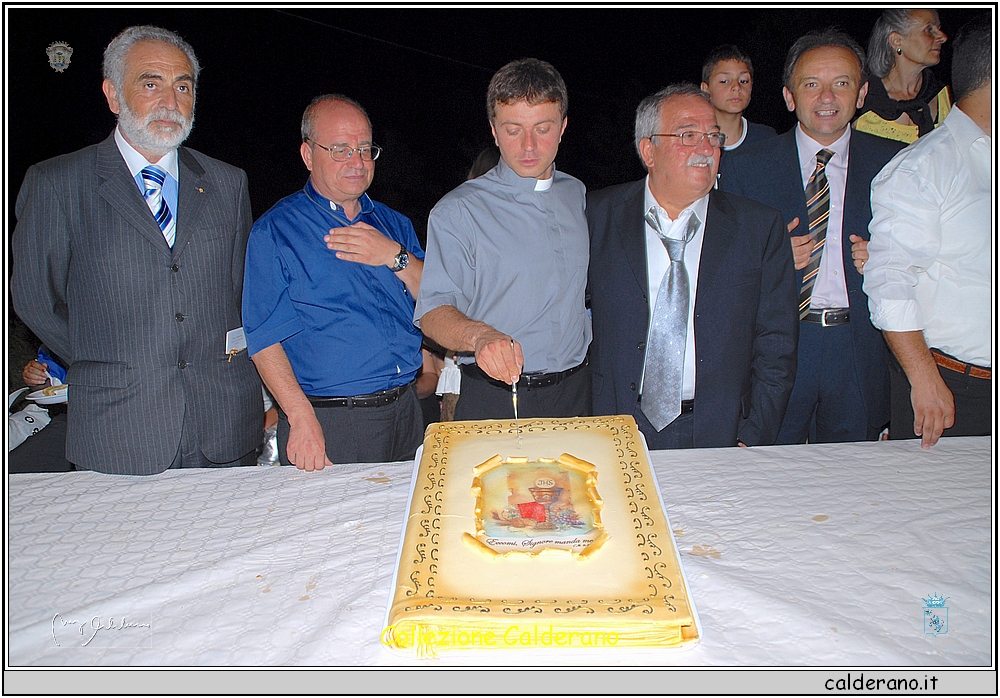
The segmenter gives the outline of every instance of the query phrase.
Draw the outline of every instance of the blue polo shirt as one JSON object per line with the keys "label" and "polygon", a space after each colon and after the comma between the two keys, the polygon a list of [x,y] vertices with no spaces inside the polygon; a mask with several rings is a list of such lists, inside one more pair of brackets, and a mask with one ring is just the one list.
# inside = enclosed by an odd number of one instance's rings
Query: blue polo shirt
{"label": "blue polo shirt", "polygon": [[413,380],[421,364],[421,333],[413,324],[414,300],[398,276],[384,266],[375,267],[338,259],[322,239],[329,229],[364,222],[405,246],[409,253],[422,260],[424,255],[409,218],[363,195],[360,199],[361,214],[349,221],[343,209],[318,193],[309,180],[302,191],[281,200],[254,224],[248,240],[243,293],[243,320],[250,356],[280,341],[302,389],[309,396],[345,396],[367,394],[403,385]]}

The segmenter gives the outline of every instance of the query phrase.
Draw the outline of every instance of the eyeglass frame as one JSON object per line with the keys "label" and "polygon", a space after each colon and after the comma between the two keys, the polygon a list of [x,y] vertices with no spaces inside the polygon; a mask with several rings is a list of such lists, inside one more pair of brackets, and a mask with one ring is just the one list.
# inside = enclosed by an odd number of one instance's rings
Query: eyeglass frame
{"label": "eyeglass frame", "polygon": [[[677,137],[682,139],[681,142],[686,147],[696,147],[707,138],[715,137],[719,139],[719,145],[712,145],[711,140],[709,141],[709,145],[714,148],[717,147],[724,147],[726,140],[726,134],[720,131],[716,132],[705,132],[691,130],[680,133],[654,133],[647,137],[651,139],[655,137]],[[696,143],[690,144],[685,144],[684,139],[689,134],[697,134],[701,136]]]}
{"label": "eyeglass frame", "polygon": [[[349,162],[353,156],[355,150],[359,155],[360,161],[365,162],[373,162],[378,159],[382,151],[382,147],[373,143],[356,147],[351,147],[346,145],[334,144],[330,146],[325,146],[312,139],[306,139],[308,142],[327,151],[331,160],[335,162]],[[334,157],[332,148],[336,146],[346,148],[348,155],[343,160],[339,160]],[[362,154],[364,149],[368,149],[372,154],[371,160],[366,160]]]}

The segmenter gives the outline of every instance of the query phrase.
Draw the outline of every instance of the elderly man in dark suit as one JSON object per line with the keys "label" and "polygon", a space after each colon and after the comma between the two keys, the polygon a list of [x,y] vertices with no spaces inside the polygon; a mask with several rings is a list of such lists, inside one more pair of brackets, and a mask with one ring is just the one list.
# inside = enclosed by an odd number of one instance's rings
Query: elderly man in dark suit
{"label": "elderly man in dark suit", "polygon": [[883,339],[870,322],[861,277],[851,261],[851,244],[867,238],[871,212],[869,188],[873,178],[904,144],[853,131],[849,123],[866,96],[867,84],[862,82],[863,51],[852,38],[838,31],[828,30],[805,34],[793,44],[785,63],[783,92],[788,110],[795,112],[799,123],[792,131],[726,155],[719,186],[779,209],[796,234],[792,238],[798,269],[800,331],[797,378],[777,443],[861,441],[875,439],[889,419],[887,351]]}
{"label": "elderly man in dark suit", "polygon": [[262,433],[261,383],[243,347],[240,313],[245,249],[251,218],[245,172],[180,145],[192,128],[198,62],[191,47],[173,32],[143,25],[123,31],[105,50],[103,89],[111,111],[118,115],[118,126],[105,142],[34,165],[28,172],[17,200],[12,293],[17,313],[48,346],[68,363],[69,405],[66,456],[77,468],[124,474],[154,474],[169,468],[252,464]]}
{"label": "elderly man in dark suit", "polygon": [[721,147],[726,143],[708,95],[692,84],[679,84],[648,97],[638,106],[635,130],[636,147],[649,175],[645,179],[588,194],[587,213],[591,237],[589,280],[594,334],[591,349],[594,414],[633,414],[651,449],[773,444],[794,379],[797,325],[793,263],[784,223],[776,210],[714,189]]}

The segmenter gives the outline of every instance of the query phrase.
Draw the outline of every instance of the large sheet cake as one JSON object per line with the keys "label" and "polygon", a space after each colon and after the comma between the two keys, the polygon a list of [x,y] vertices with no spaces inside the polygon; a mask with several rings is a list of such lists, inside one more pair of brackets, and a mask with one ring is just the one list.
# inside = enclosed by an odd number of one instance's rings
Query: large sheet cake
{"label": "large sheet cake", "polygon": [[522,420],[520,439],[511,421],[450,422],[432,425],[427,432],[417,467],[383,643],[392,649],[423,656],[463,649],[473,650],[602,647],[682,647],[699,641],[696,617],[646,451],[634,420],[629,415],[587,418]]}

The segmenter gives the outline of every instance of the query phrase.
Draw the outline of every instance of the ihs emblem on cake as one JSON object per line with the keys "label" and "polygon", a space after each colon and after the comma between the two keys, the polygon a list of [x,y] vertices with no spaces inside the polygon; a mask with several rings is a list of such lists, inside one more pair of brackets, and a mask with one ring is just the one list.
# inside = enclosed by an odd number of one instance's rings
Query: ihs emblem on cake
{"label": "ihs emblem on cake", "polygon": [[[492,518],[496,528],[517,529],[551,532],[564,532],[572,528],[583,529],[586,525],[573,508],[571,489],[567,471],[559,470],[551,473],[546,469],[517,468],[509,470],[507,475],[510,504],[501,511],[492,510]],[[533,486],[527,488],[531,501],[524,501],[523,484],[524,475],[532,476],[539,472],[543,475],[536,479]],[[501,534],[501,530],[491,531],[490,522],[484,522],[484,527],[489,535]]]}
{"label": "ihs emblem on cake", "polygon": [[472,493],[476,498],[476,536],[466,533],[463,539],[491,555],[525,554],[536,555],[545,552],[571,553],[583,557],[591,556],[608,538],[601,522],[601,500],[597,492],[597,471],[594,465],[564,453],[559,459],[542,458],[529,462],[527,458],[512,457],[502,461],[499,455],[474,468]]}

